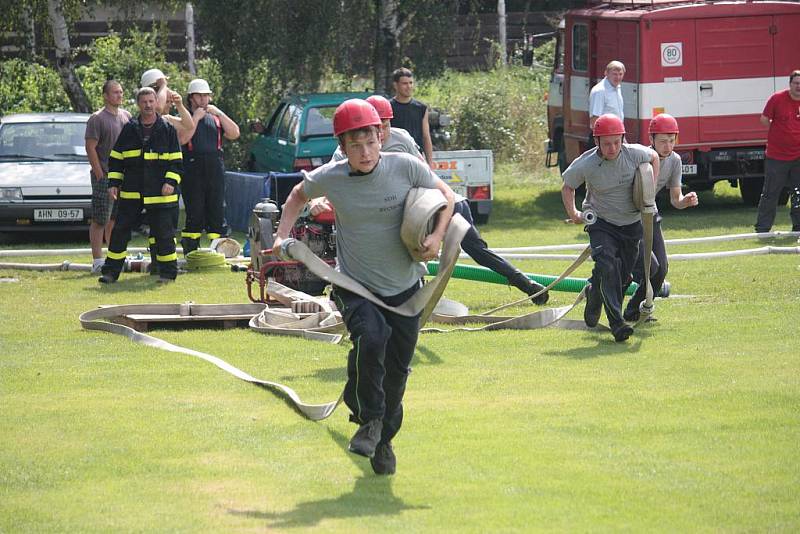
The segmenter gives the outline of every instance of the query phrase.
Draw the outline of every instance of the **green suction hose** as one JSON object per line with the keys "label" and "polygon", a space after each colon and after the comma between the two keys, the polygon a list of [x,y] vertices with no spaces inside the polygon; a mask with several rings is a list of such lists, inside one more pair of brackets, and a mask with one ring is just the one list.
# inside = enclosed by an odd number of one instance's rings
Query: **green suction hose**
{"label": "green suction hose", "polygon": [[[498,284],[507,285],[508,281],[505,277],[485,267],[460,264],[456,264],[452,274],[453,278]],[[579,278],[567,277],[552,288],[552,290],[579,293],[588,283],[587,279],[583,278]],[[546,286],[558,278],[557,276],[534,274],[525,274],[528,278]],[[430,260],[427,264],[428,275],[435,276],[438,272],[439,262]],[[638,286],[634,281],[625,293],[632,296]]]}

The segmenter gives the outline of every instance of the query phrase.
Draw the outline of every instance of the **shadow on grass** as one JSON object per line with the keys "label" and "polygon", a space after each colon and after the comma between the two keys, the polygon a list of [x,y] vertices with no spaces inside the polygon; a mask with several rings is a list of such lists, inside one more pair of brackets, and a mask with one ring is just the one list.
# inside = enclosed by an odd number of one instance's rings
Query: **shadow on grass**
{"label": "shadow on grass", "polygon": [[[92,283],[85,286],[81,290],[97,293],[100,293],[112,295],[128,293],[138,293],[144,290],[151,290],[155,291],[168,286],[157,283],[158,277],[143,273],[126,273],[122,272],[117,282],[110,284],[102,284],[97,281],[100,276],[100,273],[86,273],[86,279]],[[180,276],[176,282],[180,283]]]}
{"label": "shadow on grass", "polygon": [[[342,365],[334,367],[319,369],[309,374],[303,376],[303,377],[317,379],[324,382],[330,382],[343,383],[347,380],[346,361],[344,361]],[[280,379],[289,381],[298,379],[299,375],[284,375]]]}
{"label": "shadow on grass", "polygon": [[617,356],[623,354],[631,354],[639,352],[644,341],[657,335],[657,321],[638,325],[634,329],[634,333],[626,342],[616,342],[609,330],[592,330],[586,331],[596,343],[594,346],[580,347],[564,350],[555,350],[542,352],[544,356],[564,357],[579,360],[609,356]]}
{"label": "shadow on grass", "polygon": [[414,359],[418,365],[438,365],[443,363],[442,358],[432,350],[422,345],[418,341],[416,348]]}
{"label": "shadow on grass", "polygon": [[294,509],[283,512],[274,512],[254,510],[237,510],[229,509],[228,513],[238,516],[269,521],[268,528],[299,528],[316,526],[322,521],[329,518],[345,518],[369,516],[385,516],[396,515],[407,510],[429,509],[429,506],[409,505],[393,494],[391,477],[374,475],[367,459],[347,452],[348,438],[341,433],[328,429],[332,439],[362,472],[350,492],[334,498],[303,502],[296,505]]}

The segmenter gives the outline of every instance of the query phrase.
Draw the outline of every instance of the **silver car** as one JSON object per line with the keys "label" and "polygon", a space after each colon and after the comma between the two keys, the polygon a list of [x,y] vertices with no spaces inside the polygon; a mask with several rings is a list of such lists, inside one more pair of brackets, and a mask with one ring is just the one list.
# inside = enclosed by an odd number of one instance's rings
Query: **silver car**
{"label": "silver car", "polygon": [[90,167],[85,149],[84,136],[88,114],[66,113],[33,113],[9,115],[0,119],[0,232],[21,231],[69,231],[86,229],[91,217],[91,196]]}

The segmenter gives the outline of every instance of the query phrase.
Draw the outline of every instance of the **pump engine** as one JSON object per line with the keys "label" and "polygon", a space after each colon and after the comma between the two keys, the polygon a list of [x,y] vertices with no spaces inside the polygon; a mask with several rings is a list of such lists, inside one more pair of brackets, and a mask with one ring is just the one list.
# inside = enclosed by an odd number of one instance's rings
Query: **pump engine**
{"label": "pump engine", "polygon": [[[266,292],[267,283],[270,278],[283,285],[311,295],[321,295],[327,283],[312,273],[299,261],[281,259],[277,252],[273,252],[272,246],[279,221],[279,210],[277,204],[269,199],[263,199],[253,209],[248,234],[251,244],[251,263],[248,268],[246,280],[249,299],[254,302],[268,302],[269,298]],[[299,217],[290,234],[294,238],[304,243],[312,252],[330,265],[335,265],[336,252],[334,218],[332,211],[315,216],[305,213]],[[257,284],[258,289],[255,295],[253,286]]]}

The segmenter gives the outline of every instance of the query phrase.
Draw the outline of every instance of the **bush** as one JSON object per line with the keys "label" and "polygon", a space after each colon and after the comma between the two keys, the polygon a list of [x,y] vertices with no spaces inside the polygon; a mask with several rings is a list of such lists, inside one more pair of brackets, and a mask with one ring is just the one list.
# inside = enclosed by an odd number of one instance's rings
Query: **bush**
{"label": "bush", "polygon": [[12,59],[5,61],[0,61],[0,116],[12,113],[51,111],[69,111],[71,107],[69,100],[62,87],[60,79],[55,70],[35,63],[29,63],[20,59]]}
{"label": "bush", "polygon": [[547,108],[546,99],[550,69],[540,63],[548,59],[546,46],[552,50],[551,43],[536,50],[537,68],[531,68],[513,64],[506,67],[499,67],[487,72],[477,72],[463,73],[448,71],[442,77],[431,80],[420,80],[417,96],[429,105],[446,110],[452,119],[450,129],[453,149],[490,149],[494,151],[495,160],[499,162],[522,162],[526,167],[537,168],[541,166],[544,155],[544,143],[547,138]]}

